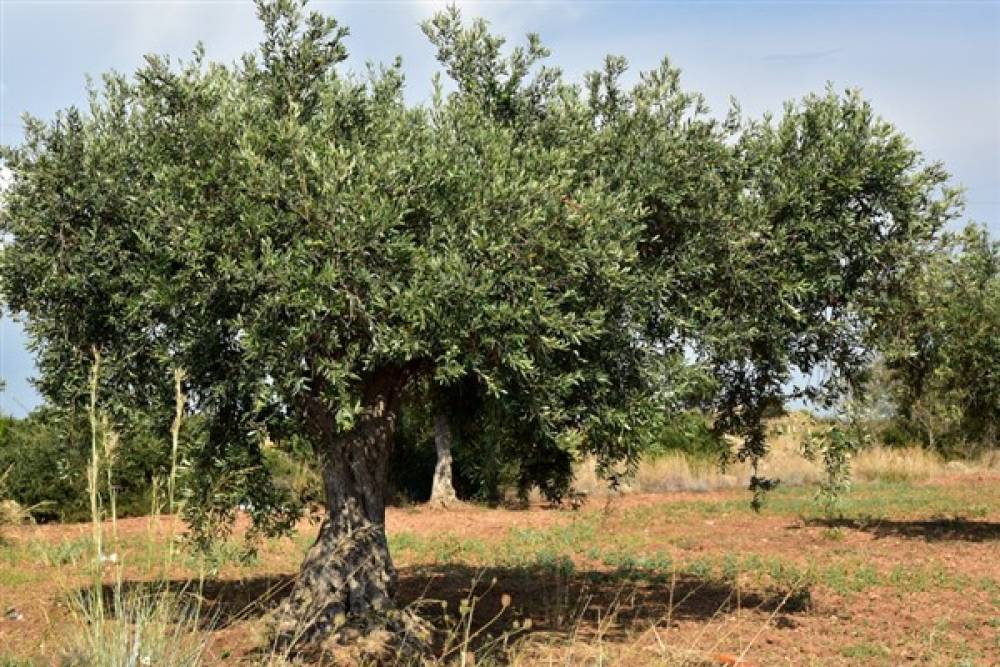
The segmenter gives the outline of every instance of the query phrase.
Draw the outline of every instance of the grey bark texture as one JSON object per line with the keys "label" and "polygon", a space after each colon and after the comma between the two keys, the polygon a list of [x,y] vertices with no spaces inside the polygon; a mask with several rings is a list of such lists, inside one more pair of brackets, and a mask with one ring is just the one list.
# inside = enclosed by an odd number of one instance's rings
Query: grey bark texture
{"label": "grey bark texture", "polygon": [[437,459],[433,479],[430,503],[440,507],[445,507],[457,503],[457,496],[454,489],[452,478],[452,436],[449,419],[445,413],[439,410],[435,413],[434,422],[434,430]]}
{"label": "grey bark texture", "polygon": [[317,400],[306,407],[305,415],[319,452],[326,497],[326,514],[315,542],[307,553],[291,592],[276,612],[274,629],[276,644],[282,647],[311,647],[342,634],[346,637],[378,631],[400,634],[406,624],[395,608],[394,595],[396,572],[389,552],[385,529],[385,500],[389,461],[399,408],[399,392],[402,380],[382,377],[366,391],[365,412],[350,432],[338,433],[332,415]]}

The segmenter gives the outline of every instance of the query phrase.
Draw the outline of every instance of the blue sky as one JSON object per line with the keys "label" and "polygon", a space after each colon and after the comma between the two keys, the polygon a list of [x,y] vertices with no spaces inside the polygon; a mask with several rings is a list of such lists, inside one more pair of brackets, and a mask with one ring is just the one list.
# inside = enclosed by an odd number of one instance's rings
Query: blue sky
{"label": "blue sky", "polygon": [[[749,116],[780,110],[783,101],[822,89],[829,80],[838,88],[860,87],[882,115],[900,127],[929,158],[943,161],[956,181],[967,188],[967,218],[988,224],[995,235],[1000,233],[1000,2],[754,2],[493,2],[458,2],[466,16],[483,16],[513,41],[529,31],[538,32],[553,52],[552,61],[573,78],[598,66],[607,52],[627,56],[635,72],[655,66],[665,54],[681,67],[686,88],[703,91],[715,112],[725,113],[730,95],[738,99]],[[24,111],[47,119],[58,109],[85,101],[85,77],[112,69],[131,72],[149,51],[186,58],[197,41],[203,41],[211,58],[230,62],[257,43],[260,36],[252,3],[239,0],[0,0],[0,143],[15,144],[21,139],[19,116]],[[312,2],[311,6],[335,16],[351,29],[349,66],[360,70],[366,60],[387,61],[401,54],[408,73],[408,96],[415,101],[428,98],[434,55],[417,25],[446,2]],[[0,323],[0,375],[7,383],[0,395],[0,413],[22,415],[39,401],[28,381],[34,366],[19,325],[5,317]]]}

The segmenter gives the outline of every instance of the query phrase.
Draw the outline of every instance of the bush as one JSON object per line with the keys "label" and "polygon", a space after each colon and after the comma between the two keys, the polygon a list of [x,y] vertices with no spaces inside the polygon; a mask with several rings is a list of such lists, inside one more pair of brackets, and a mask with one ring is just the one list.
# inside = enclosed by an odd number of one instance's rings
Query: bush
{"label": "bush", "polygon": [[709,420],[702,412],[692,410],[666,416],[656,422],[642,437],[641,448],[645,455],[653,459],[672,454],[684,454],[697,459],[712,459],[717,462],[727,446],[723,438],[712,430]]}
{"label": "bush", "polygon": [[912,429],[907,428],[906,425],[897,420],[892,420],[885,423],[875,425],[875,430],[877,438],[885,447],[894,448],[906,448],[919,440],[919,436],[913,433]]}
{"label": "bush", "polygon": [[[7,471],[6,490],[8,497],[29,510],[35,521],[80,521],[89,518],[89,499],[87,491],[87,468],[90,457],[90,431],[85,419],[42,409],[23,419],[0,417],[0,470]],[[169,446],[166,437],[149,429],[136,429],[126,437],[122,437],[116,457],[114,474],[119,516],[130,516],[148,513],[152,505],[152,493],[154,477],[165,478],[169,467]],[[106,495],[107,488],[99,490]]]}

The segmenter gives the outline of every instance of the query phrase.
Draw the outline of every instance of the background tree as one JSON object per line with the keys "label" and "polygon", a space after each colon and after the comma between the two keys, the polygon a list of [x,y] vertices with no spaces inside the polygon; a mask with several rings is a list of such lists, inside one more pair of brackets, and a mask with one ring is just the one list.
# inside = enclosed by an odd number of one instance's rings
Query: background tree
{"label": "background tree", "polygon": [[886,372],[880,379],[887,384],[897,418],[905,430],[914,434],[928,446],[948,455],[973,455],[986,448],[997,447],[1000,436],[1000,242],[990,238],[987,229],[969,225],[961,233],[945,235],[907,275],[909,289],[900,295],[882,329],[881,351]]}
{"label": "background tree", "polygon": [[432,483],[430,501],[432,505],[446,507],[457,502],[457,497],[452,479],[452,467],[453,463],[452,452],[453,435],[451,421],[448,412],[449,404],[447,403],[435,410],[434,419],[434,438],[436,454],[436,463]]}
{"label": "background tree", "polygon": [[[829,90],[823,95],[808,96],[800,104],[787,104],[780,120],[749,124],[734,145],[738,165],[730,234],[711,235],[725,244],[700,243],[710,256],[693,253],[696,262],[712,268],[712,297],[700,302],[697,315],[701,355],[714,371],[720,390],[714,400],[717,428],[744,436],[738,458],[756,461],[767,451],[763,417],[770,406],[800,397],[830,408],[861,387],[873,355],[873,344],[882,321],[896,297],[909,289],[906,277],[942,226],[959,213],[959,192],[947,186],[947,176],[940,164],[928,163],[892,125],[875,115],[871,105],[853,91],[842,97]],[[754,476],[750,487],[757,492],[766,490],[773,482]],[[843,439],[833,438],[826,445],[834,447]]]}

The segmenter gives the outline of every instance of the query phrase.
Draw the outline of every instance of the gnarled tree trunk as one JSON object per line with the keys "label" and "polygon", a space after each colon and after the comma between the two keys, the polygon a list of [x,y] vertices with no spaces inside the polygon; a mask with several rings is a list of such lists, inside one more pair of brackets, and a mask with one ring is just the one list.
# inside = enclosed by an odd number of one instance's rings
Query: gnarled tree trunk
{"label": "gnarled tree trunk", "polygon": [[[308,551],[291,593],[276,614],[275,632],[278,645],[285,647],[314,647],[333,633],[387,631],[397,635],[403,628],[395,612],[394,593],[396,574],[389,551],[385,530],[385,498],[389,462],[399,405],[399,396],[402,380],[382,378],[366,390],[365,413],[351,432],[337,433],[332,414],[314,402],[304,411],[321,460],[326,499],[326,513],[316,541]],[[418,638],[409,638],[416,645]]]}
{"label": "gnarled tree trunk", "polygon": [[435,442],[437,457],[432,486],[430,504],[440,507],[446,507],[456,503],[457,499],[452,480],[452,456],[451,452],[452,436],[449,420],[446,413],[439,409],[435,414],[434,425]]}

